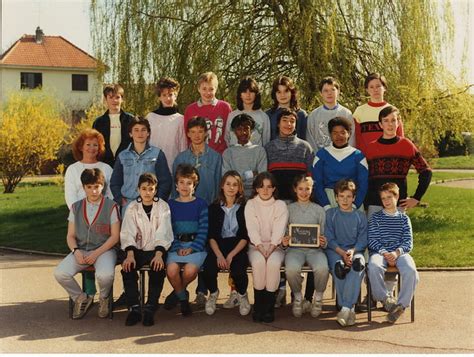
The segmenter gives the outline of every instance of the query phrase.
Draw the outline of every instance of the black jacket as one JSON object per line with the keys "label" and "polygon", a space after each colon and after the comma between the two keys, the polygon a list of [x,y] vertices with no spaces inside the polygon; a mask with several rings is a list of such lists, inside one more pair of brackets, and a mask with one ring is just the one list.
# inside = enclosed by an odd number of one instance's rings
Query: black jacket
{"label": "black jacket", "polygon": [[[222,237],[222,228],[224,223],[225,213],[221,207],[221,203],[212,203],[208,208],[209,221],[208,232],[208,238],[216,240],[218,244]],[[245,205],[241,205],[238,210],[236,214],[239,228],[238,229],[236,237],[240,239],[249,241],[245,220],[245,216],[244,213],[245,209]]]}
{"label": "black jacket", "polygon": [[115,159],[118,154],[122,151],[128,147],[131,142],[131,138],[128,131],[128,127],[133,115],[125,112],[122,109],[120,113],[121,133],[121,142],[114,156],[111,149],[110,144],[110,122],[109,111],[107,110],[103,115],[95,119],[92,128],[97,130],[104,136],[105,142],[105,153],[101,161],[102,161],[108,164],[112,167],[114,167]]}

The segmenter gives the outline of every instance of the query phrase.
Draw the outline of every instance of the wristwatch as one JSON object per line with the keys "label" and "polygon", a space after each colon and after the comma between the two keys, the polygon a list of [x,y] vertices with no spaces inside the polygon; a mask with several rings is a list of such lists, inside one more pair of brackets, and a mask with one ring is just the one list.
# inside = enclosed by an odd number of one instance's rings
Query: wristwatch
{"label": "wristwatch", "polygon": [[71,250],[72,252],[72,254],[74,254],[76,250],[80,249],[77,247],[76,247]]}

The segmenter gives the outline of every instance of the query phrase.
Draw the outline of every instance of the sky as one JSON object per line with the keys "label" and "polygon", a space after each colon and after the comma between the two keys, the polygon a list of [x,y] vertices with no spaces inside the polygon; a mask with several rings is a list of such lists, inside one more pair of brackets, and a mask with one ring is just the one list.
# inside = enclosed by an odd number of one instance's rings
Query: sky
{"label": "sky", "polygon": [[[41,27],[45,35],[61,35],[80,48],[93,55],[90,32],[89,13],[89,0],[1,0],[0,27],[1,32],[0,47],[2,53],[8,49],[12,44],[24,34],[34,34],[37,26]],[[474,0],[452,0],[456,30],[454,51],[445,53],[442,57],[449,69],[455,74],[459,75],[463,47],[468,33],[474,32]],[[469,40],[469,46],[468,83],[474,83],[474,35]],[[465,11],[467,2],[471,2],[468,23],[468,31],[464,30],[465,21],[461,15]],[[435,1],[445,1],[443,0],[431,0]]]}

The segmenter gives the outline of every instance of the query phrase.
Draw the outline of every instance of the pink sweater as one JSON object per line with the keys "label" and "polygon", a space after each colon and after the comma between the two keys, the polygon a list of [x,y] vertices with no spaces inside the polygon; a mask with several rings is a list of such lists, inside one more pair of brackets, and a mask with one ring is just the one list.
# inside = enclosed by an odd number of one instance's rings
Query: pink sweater
{"label": "pink sweater", "polygon": [[288,211],[287,206],[284,201],[272,199],[263,202],[258,195],[247,202],[245,209],[245,216],[248,235],[252,244],[256,246],[260,244],[268,244],[279,245],[285,233],[288,222]]}
{"label": "pink sweater", "polygon": [[213,149],[222,155],[227,146],[225,140],[225,132],[228,114],[232,111],[230,104],[224,101],[215,99],[213,103],[209,105],[203,105],[200,100],[189,105],[187,107],[184,114],[184,127],[187,131],[187,124],[192,117],[198,116],[206,118],[206,120],[208,127],[208,138],[207,138],[209,147]]}

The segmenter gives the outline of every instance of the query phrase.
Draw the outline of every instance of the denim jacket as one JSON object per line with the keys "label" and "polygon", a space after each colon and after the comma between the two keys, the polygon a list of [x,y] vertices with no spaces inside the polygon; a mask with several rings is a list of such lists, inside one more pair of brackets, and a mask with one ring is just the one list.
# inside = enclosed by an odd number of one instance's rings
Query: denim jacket
{"label": "denim jacket", "polygon": [[139,155],[135,150],[132,142],[128,148],[119,154],[115,163],[110,183],[111,190],[115,201],[121,205],[122,197],[129,201],[134,200],[139,196],[138,187],[138,181],[141,174],[148,172],[155,174],[159,182],[157,196],[166,201],[170,193],[172,184],[172,178],[168,167],[166,158],[163,152],[158,148],[147,144],[144,151]]}

